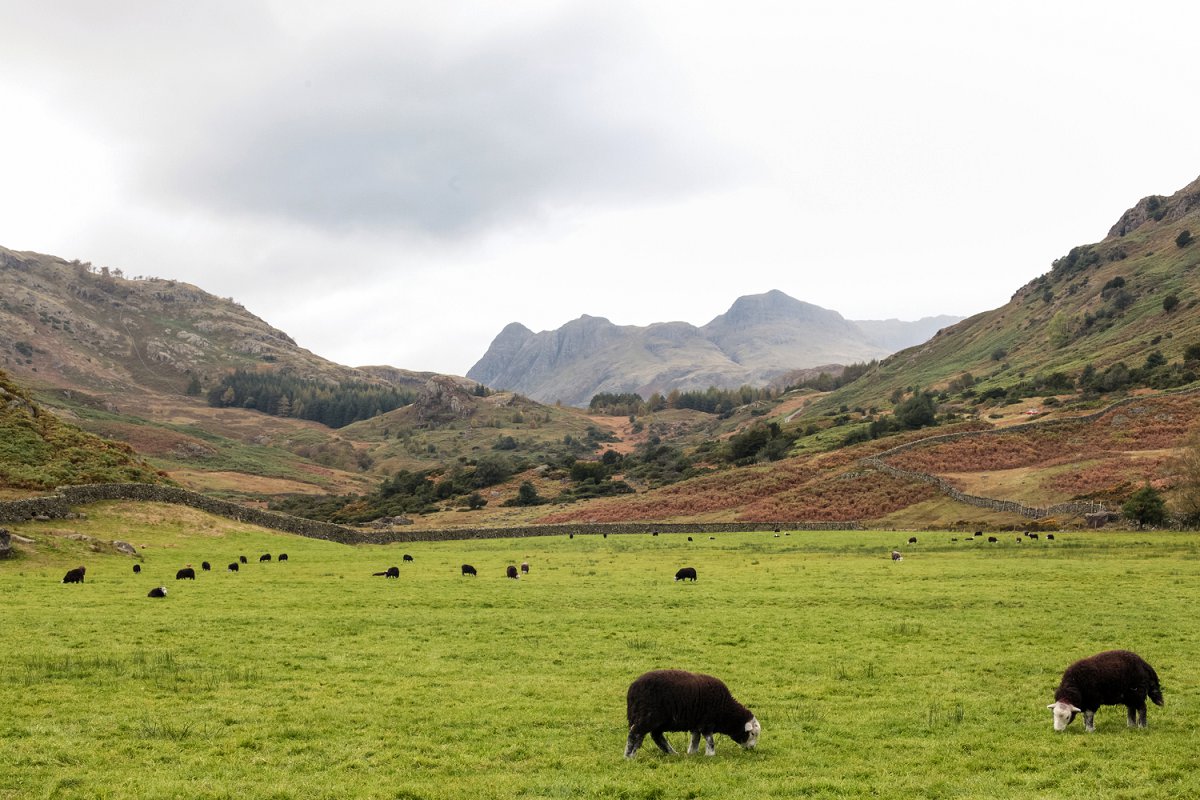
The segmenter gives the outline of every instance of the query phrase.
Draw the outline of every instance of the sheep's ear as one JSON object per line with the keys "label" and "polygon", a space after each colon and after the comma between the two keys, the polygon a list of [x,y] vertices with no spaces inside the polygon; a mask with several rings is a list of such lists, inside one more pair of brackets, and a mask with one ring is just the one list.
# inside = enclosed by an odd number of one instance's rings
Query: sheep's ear
{"label": "sheep's ear", "polygon": [[1047,706],[1048,709],[1054,709],[1057,704],[1056,703],[1052,703]]}
{"label": "sheep's ear", "polygon": [[1079,708],[1072,705],[1071,708],[1070,706],[1072,712],[1077,714],[1079,713],[1083,713],[1082,709]]}

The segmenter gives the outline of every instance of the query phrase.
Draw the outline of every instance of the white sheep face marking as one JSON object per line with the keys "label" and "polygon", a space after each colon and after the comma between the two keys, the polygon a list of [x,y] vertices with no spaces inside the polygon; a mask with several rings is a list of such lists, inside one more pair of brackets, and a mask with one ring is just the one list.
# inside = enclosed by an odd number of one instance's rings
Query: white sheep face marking
{"label": "white sheep face marking", "polygon": [[1077,714],[1081,713],[1081,709],[1063,701],[1057,701],[1047,706],[1053,712],[1053,726],[1055,731],[1064,731]]}
{"label": "white sheep face marking", "polygon": [[754,717],[745,724],[745,729],[749,735],[745,742],[741,743],[742,747],[748,749],[755,747],[761,731],[761,726],[758,720]]}

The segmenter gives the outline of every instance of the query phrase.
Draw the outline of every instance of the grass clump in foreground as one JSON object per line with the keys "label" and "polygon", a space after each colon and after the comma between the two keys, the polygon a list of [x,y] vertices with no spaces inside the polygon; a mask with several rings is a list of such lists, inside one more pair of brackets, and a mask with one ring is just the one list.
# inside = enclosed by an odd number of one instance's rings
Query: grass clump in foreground
{"label": "grass clump in foreground", "polygon": [[[6,621],[0,657],[0,748],[5,754],[0,797],[100,797],[678,798],[697,797],[1173,798],[1200,794],[1195,741],[1200,634],[1189,620],[1200,596],[1200,535],[1066,533],[1056,542],[959,542],[928,532],[894,565],[887,552],[909,535],[883,532],[723,534],[689,543],[685,535],[537,538],[351,548],[226,524],[190,511],[105,503],[76,525],[78,532],[144,544],[142,575],[133,575],[130,558],[51,549],[54,559],[31,557],[0,563],[0,598]],[[749,752],[718,736],[716,757],[664,757],[651,747],[625,761],[624,692],[635,676],[656,667],[679,667],[719,675],[764,724],[759,748]],[[1135,649],[1157,667],[1167,707],[1151,707],[1148,731],[1126,729],[1123,708],[1101,709],[1095,734],[1054,734],[1046,706],[1067,663],[1112,646]],[[177,567],[206,560],[215,566],[192,582],[172,580]],[[85,585],[63,586],[61,573],[80,562],[89,566]],[[504,566],[529,560],[532,572],[518,581],[504,579]],[[18,532],[43,542],[51,525],[23,525]],[[698,582],[674,583],[674,570],[696,566]],[[259,553],[289,552],[289,563],[257,563]],[[402,568],[399,581],[370,576],[393,564]],[[223,568],[243,553],[251,560],[236,576]],[[144,597],[156,585],[168,586],[165,601]],[[480,569],[476,579],[459,576],[463,561]]]}

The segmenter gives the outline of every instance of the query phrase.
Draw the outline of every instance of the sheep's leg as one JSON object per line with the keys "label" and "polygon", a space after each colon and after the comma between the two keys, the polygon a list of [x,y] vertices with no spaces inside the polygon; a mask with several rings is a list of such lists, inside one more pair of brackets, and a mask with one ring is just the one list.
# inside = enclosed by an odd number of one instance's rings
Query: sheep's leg
{"label": "sheep's leg", "polygon": [[665,737],[663,730],[657,730],[651,733],[652,739],[659,748],[665,753],[669,755],[675,754],[676,752]]}
{"label": "sheep's leg", "polygon": [[1127,721],[1128,727],[1137,727],[1137,714],[1136,707],[1130,704],[1127,708]]}
{"label": "sheep's leg", "polygon": [[1147,704],[1143,701],[1137,709],[1137,727],[1142,728],[1147,728]]}
{"label": "sheep's leg", "polygon": [[715,745],[713,733],[708,733],[704,735],[706,745],[705,756],[715,756]]}
{"label": "sheep's leg", "polygon": [[1094,720],[1095,710],[1083,710],[1083,719],[1086,732],[1094,732]]}
{"label": "sheep's leg", "polygon": [[631,728],[628,738],[624,754],[626,758],[633,758],[637,751],[640,747],[644,738],[645,734],[636,732]]}
{"label": "sheep's leg", "polygon": [[699,731],[692,731],[690,735],[690,741],[687,754],[692,755],[698,752],[701,735]]}

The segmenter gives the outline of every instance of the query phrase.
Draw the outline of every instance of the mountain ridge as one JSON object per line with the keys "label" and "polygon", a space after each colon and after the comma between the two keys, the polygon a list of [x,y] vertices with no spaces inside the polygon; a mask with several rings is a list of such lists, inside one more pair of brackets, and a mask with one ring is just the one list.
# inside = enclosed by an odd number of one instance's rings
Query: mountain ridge
{"label": "mountain ridge", "polygon": [[765,293],[738,297],[727,311],[700,327],[681,321],[657,322],[645,326],[616,325],[605,318],[585,314],[551,331],[534,332],[519,322],[510,323],[498,334],[487,351],[467,373],[467,377],[494,388],[519,392],[539,401],[584,406],[593,396],[601,392],[650,394],[769,384],[795,371],[819,366],[869,361],[924,340],[939,328],[963,319],[946,315],[908,322],[896,320],[856,322],[845,319],[840,313],[795,299],[776,289]]}

